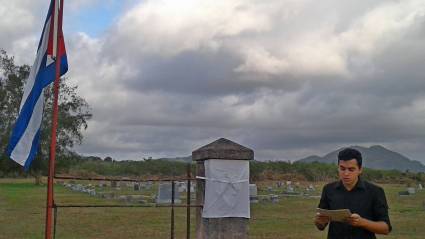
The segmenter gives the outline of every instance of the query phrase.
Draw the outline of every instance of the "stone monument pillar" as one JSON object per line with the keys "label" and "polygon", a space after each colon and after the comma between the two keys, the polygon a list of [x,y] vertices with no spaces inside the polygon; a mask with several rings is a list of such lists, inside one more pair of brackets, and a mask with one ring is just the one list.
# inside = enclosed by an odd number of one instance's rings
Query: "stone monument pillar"
{"label": "stone monument pillar", "polygon": [[[204,208],[196,208],[196,239],[248,239],[249,205],[249,163],[246,161],[254,159],[254,152],[250,149],[224,138],[221,138],[192,152],[192,160],[196,161],[196,176],[206,180],[198,180],[197,179],[196,204],[200,205],[204,205]],[[236,213],[231,211],[229,215],[223,215],[223,210],[220,211],[220,205],[212,205],[212,207],[218,207],[217,212],[218,216],[212,216],[210,211],[206,216],[205,199],[206,192],[210,203],[220,199],[219,197],[230,191],[230,195],[226,198],[225,202],[234,201],[229,203],[240,209],[241,201],[245,202],[245,193],[248,204],[243,203],[242,210],[237,211],[235,216],[231,216]],[[224,177],[222,178],[206,178],[205,165],[213,165],[213,163],[225,169],[231,167],[233,171],[237,171],[240,166],[246,180],[241,180],[229,179],[236,175],[227,176],[225,173],[215,177]],[[214,183],[219,184],[215,190],[223,189],[221,193],[210,193],[205,191],[207,180],[210,180],[208,186],[214,189]],[[236,197],[232,198],[235,194],[239,194],[239,198]],[[230,188],[222,189],[228,185]],[[215,210],[210,210],[214,214]]]}

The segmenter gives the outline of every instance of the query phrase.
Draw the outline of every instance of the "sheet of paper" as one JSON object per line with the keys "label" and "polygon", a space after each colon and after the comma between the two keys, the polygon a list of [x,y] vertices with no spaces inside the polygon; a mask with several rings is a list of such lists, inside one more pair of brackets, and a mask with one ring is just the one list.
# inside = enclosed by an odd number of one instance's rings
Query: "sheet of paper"
{"label": "sheet of paper", "polygon": [[328,210],[326,209],[325,209],[317,208],[316,212],[326,216],[329,216],[331,221],[343,222],[344,221],[349,217],[351,216],[351,213],[349,209]]}

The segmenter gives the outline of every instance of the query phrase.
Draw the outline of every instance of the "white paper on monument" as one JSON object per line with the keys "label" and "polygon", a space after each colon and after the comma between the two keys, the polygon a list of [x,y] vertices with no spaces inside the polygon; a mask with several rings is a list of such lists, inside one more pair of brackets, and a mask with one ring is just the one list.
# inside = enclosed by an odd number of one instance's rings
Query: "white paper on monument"
{"label": "white paper on monument", "polygon": [[237,217],[250,218],[249,187],[249,161],[245,160],[221,160],[211,159],[204,162],[205,168],[205,197],[202,217],[207,218]]}

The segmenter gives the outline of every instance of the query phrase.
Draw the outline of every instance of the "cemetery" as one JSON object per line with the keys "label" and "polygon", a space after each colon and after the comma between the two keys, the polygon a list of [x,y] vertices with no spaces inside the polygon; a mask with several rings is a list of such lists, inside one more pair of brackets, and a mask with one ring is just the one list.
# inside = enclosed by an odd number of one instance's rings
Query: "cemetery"
{"label": "cemetery", "polygon": [[[77,208],[73,209],[58,209],[58,219],[57,238],[121,238],[122,234],[129,238],[140,238],[140,232],[147,236],[143,238],[169,238],[169,208],[148,208],[90,209],[84,210]],[[272,190],[277,190],[276,181],[268,181],[266,182],[254,182],[258,187],[258,203],[251,202],[251,219],[249,223],[249,238],[264,239],[285,238],[280,235],[293,235],[290,237],[295,239],[311,238],[315,239],[326,238],[326,234],[318,231],[311,225],[312,211],[317,207],[318,199],[304,196],[294,197],[288,197],[282,196],[277,193],[279,201],[274,203],[272,197],[267,191],[267,185],[273,185]],[[0,205],[10,205],[0,207],[0,217],[1,225],[6,225],[10,222],[19,222],[26,227],[22,230],[1,227],[4,238],[36,238],[27,235],[35,232],[41,239],[43,233],[41,229],[44,215],[44,197],[36,194],[42,194],[44,188],[33,186],[31,180],[0,182]],[[398,196],[398,191],[407,191],[406,185],[383,185],[387,193],[387,198],[389,202],[392,222],[399,225],[406,225],[396,229],[389,235],[381,238],[396,239],[420,239],[425,232],[422,225],[425,214],[425,191],[417,190],[416,194],[402,197]],[[155,204],[155,197],[158,193],[159,183],[152,183],[151,188],[139,192],[130,187],[119,190],[112,189],[109,185],[104,191],[98,184],[92,182],[96,192],[96,196],[91,196],[86,192],[73,191],[70,186],[65,185],[70,182],[65,181],[65,183],[57,186],[57,203],[88,203],[97,205],[112,204],[120,205],[135,204],[143,205],[143,202],[139,202],[135,195],[143,195],[140,200],[144,200],[148,204]],[[186,213],[184,209],[176,209],[176,238],[185,238],[185,217]],[[20,206],[8,204],[9,192],[19,193],[32,192],[28,196],[16,201],[26,206]],[[132,202],[120,201],[118,197],[122,195],[132,195]],[[324,182],[315,184],[319,196]],[[80,185],[88,188],[89,182],[74,182],[74,185]],[[185,193],[180,193],[180,198],[183,204],[185,201]],[[300,182],[300,186],[309,186],[308,182]],[[115,230],[111,232],[111,223],[118,224],[114,226]],[[193,233],[195,229],[192,223],[192,238],[196,238]],[[260,195],[267,195],[266,199],[261,200]],[[192,210],[192,219],[196,218],[193,210]],[[91,231],[83,228],[96,228]],[[196,196],[192,194],[193,198],[193,204]],[[85,227],[78,227],[84,223]],[[252,200],[253,193],[249,196]],[[27,214],[30,209],[31,215]],[[36,221],[41,221],[37,225]],[[139,228],[135,230],[131,228]]]}
{"label": "cemetery", "polygon": [[[425,239],[425,172],[424,145],[425,89],[423,67],[425,56],[425,0],[385,1],[186,1],[164,0],[160,1],[4,0],[0,6],[2,14],[0,56],[0,239],[95,239],[132,238],[163,239],[278,239],[363,238],[396,239]],[[240,141],[243,145],[224,138],[215,138],[221,135]]]}
{"label": "cemetery", "polygon": [[[155,204],[171,204],[171,183],[157,183],[153,182],[135,183],[117,183],[113,180],[110,187],[107,183],[92,184],[88,181],[84,183],[66,182],[60,183],[63,187],[73,192],[85,194],[91,197],[95,197],[115,202],[135,203],[148,204],[148,203]],[[177,182],[175,185],[175,196],[174,203],[178,204],[182,203],[182,199],[186,200],[186,182]],[[195,186],[191,184],[191,190],[192,200],[194,199],[195,191]]]}
{"label": "cemetery", "polygon": [[[317,182],[297,179],[261,180],[249,180],[249,161],[252,156],[249,149],[241,148],[239,154],[232,149],[230,156],[226,153],[229,147],[242,147],[225,140],[220,140],[194,151],[193,156],[196,172],[192,173],[190,187],[184,178],[167,179],[153,178],[104,178],[78,179],[71,177],[57,177],[55,198],[57,219],[55,225],[57,238],[140,238],[140,234],[147,238],[234,238],[243,239],[248,238],[261,239],[287,238],[281,235],[291,235],[290,238],[326,238],[326,232],[320,232],[315,229],[312,221],[321,193],[321,189],[326,182],[322,181]],[[385,238],[399,238],[420,239],[424,228],[418,226],[418,218],[425,215],[425,191],[422,184],[383,184],[390,206],[391,221],[396,224],[411,225],[402,230],[398,229]],[[0,209],[0,215],[4,215],[10,220],[22,220],[25,210],[19,212]],[[38,230],[30,226],[27,231],[6,231],[7,238],[26,238],[25,233]],[[9,188],[20,183],[0,182],[0,204],[4,202],[1,196]],[[35,211],[43,208],[43,198],[34,199],[32,195],[31,199],[39,205]],[[33,214],[42,222],[43,212]],[[85,230],[85,228],[97,228],[94,230]],[[24,225],[32,225],[27,220]],[[33,190],[44,190],[40,187]],[[29,202],[21,202],[30,206]],[[41,193],[31,193],[35,196]],[[188,201],[188,188],[190,192]]]}

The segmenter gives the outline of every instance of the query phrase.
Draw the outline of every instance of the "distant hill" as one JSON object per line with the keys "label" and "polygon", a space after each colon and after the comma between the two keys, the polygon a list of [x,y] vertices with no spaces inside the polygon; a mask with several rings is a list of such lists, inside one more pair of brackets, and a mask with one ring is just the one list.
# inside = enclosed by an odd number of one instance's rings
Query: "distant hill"
{"label": "distant hill", "polygon": [[166,158],[159,158],[156,160],[160,160],[175,161],[184,162],[188,163],[192,162],[192,156],[185,156],[187,157],[182,157]]}
{"label": "distant hill", "polygon": [[[399,153],[389,150],[380,145],[376,145],[368,148],[359,146],[351,146],[358,150],[362,153],[363,159],[363,166],[368,168],[389,170],[393,169],[401,171],[405,171],[408,170],[412,172],[425,172],[425,165],[424,165],[418,161],[412,160],[404,156]],[[298,160],[298,162],[303,162],[308,163],[313,162],[330,163],[337,164],[337,155],[341,148],[321,157],[315,155],[311,156]]]}

